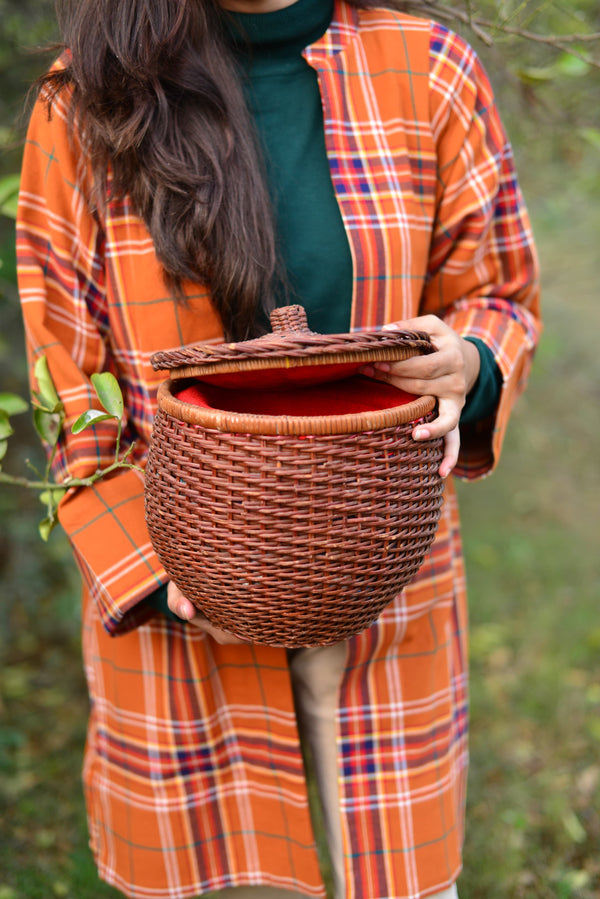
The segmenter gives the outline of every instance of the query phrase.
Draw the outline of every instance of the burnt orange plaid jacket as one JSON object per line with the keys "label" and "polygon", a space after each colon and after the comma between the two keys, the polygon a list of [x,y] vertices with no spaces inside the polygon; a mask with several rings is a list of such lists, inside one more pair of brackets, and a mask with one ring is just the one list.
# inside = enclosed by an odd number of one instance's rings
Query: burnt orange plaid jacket
{"label": "burnt orange plaid jacket", "polygon": [[[59,513],[84,578],[83,647],[92,703],[84,773],[92,847],[101,877],[133,897],[189,897],[228,886],[262,883],[323,896],[284,650],[256,646],[219,646],[193,629],[140,611],[140,601],[167,578],[151,548],[144,520],[142,478],[129,471],[66,496]],[[488,473],[497,461],[512,404],[523,386],[538,333],[536,267],[528,221],[515,178],[511,155],[482,66],[463,41],[436,24],[382,10],[356,11],[338,0],[329,32],[304,54],[319,76],[332,178],[352,249],[354,269],[353,329],[380,325],[427,312],[439,314],[461,334],[480,337],[492,350],[505,382],[495,418],[464,434],[458,474],[471,479]],[[460,868],[465,793],[467,710],[466,612],[463,567],[454,492],[449,483],[437,538],[415,583],[390,605],[375,625],[349,643],[338,714],[339,777],[349,899],[426,896],[452,883]],[[118,377],[126,397],[128,437],[134,439],[142,462],[149,442],[159,380],[148,361],[155,351],[201,340],[219,340],[222,332],[206,291],[190,284],[188,307],[180,306],[167,294],[149,235],[127,200],[111,202],[103,217],[89,205],[88,165],[76,140],[69,142],[66,123],[69,97],[56,98],[50,121],[40,100],[34,109],[26,146],[18,228],[20,283],[30,361],[45,353],[71,422],[92,404],[91,373],[111,369]],[[86,475],[113,458],[115,433],[106,425],[73,438],[67,427],[56,463],[57,474]]]}

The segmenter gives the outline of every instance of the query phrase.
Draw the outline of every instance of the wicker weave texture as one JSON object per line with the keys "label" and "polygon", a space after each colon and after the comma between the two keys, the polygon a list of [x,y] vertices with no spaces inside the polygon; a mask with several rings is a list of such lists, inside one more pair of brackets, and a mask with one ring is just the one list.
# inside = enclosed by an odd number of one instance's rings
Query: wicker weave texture
{"label": "wicker weave texture", "polygon": [[443,486],[438,473],[443,441],[414,442],[411,422],[364,433],[315,436],[275,436],[218,431],[181,421],[159,408],[155,424],[146,474],[146,515],[152,543],[169,576],[213,624],[252,642],[292,647],[330,644],[349,637],[368,627],[417,572],[434,537],[440,513]]}
{"label": "wicker weave texture", "polygon": [[185,384],[184,380],[163,381],[158,390],[159,407],[170,415],[185,422],[212,429],[237,433],[308,436],[331,434],[354,433],[373,430],[406,422],[412,422],[423,417],[434,409],[436,402],[434,396],[416,397],[410,402],[380,410],[340,414],[306,416],[286,415],[272,415],[232,412],[218,408],[197,406],[183,402],[174,392],[178,384]]}
{"label": "wicker weave texture", "polygon": [[411,355],[432,353],[434,348],[428,335],[423,332],[384,331],[362,332],[340,335],[324,335],[292,328],[286,330],[282,328],[273,333],[254,340],[236,343],[204,344],[189,345],[168,351],[157,352],[151,356],[151,364],[155,370],[180,370],[186,377],[192,366],[195,371],[201,371],[212,363],[234,363],[236,370],[248,363],[253,367],[274,360],[279,365],[291,364],[295,361],[300,365],[310,364],[311,358],[321,362],[320,357],[336,357],[341,361],[344,356],[362,359],[405,358]]}

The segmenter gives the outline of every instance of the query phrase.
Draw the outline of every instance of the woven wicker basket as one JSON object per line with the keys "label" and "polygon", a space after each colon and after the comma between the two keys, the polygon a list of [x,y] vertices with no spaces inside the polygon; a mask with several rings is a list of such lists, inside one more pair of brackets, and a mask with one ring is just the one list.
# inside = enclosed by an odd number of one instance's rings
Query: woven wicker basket
{"label": "woven wicker basket", "polygon": [[[443,441],[415,442],[410,435],[416,421],[432,419],[435,401],[430,397],[414,398],[357,374],[359,367],[374,359],[399,359],[433,350],[425,334],[394,331],[339,335],[315,335],[307,329],[302,307],[287,307],[272,314],[274,335],[238,344],[200,345],[154,356],[154,368],[171,370],[172,379],[162,384],[146,473],[146,516],[152,543],[169,576],[213,624],[251,642],[292,647],[330,644],[354,635],[371,625],[385,607],[416,574],[435,535],[442,500],[442,483],[438,474]],[[291,380],[297,385],[283,399],[303,414],[280,414],[280,385]],[[355,411],[356,396],[377,393],[377,408]],[[323,397],[334,396],[336,408],[331,414],[323,411]],[[319,414],[309,414],[314,401]]]}

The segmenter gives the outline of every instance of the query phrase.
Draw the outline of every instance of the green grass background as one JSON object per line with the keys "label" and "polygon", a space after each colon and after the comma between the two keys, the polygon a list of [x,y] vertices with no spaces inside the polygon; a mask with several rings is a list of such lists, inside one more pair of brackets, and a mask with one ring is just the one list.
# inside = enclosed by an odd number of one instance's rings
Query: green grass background
{"label": "green grass background", "polygon": [[[575,102],[565,87],[554,113],[557,131],[548,125],[548,115],[516,100],[500,78],[497,84],[517,154],[522,185],[530,208],[542,263],[545,329],[527,392],[519,401],[510,425],[500,466],[488,480],[460,486],[471,615],[471,754],[465,870],[459,882],[461,899],[570,899],[600,898],[600,564],[599,560],[600,306],[598,301],[600,246],[600,150],[582,140],[569,124]],[[0,490],[0,899],[103,899],[120,895],[98,881],[87,845],[80,776],[87,707],[78,640],[78,581],[63,534],[58,532],[42,547],[35,527],[43,512],[36,499],[4,486]],[[0,224],[0,389],[24,393],[25,375],[19,314],[14,287],[13,233],[9,222]],[[13,120],[33,65],[0,33],[0,72],[11,90],[0,97],[0,121]],[[20,472],[23,457],[42,458],[31,424],[22,419],[4,468]],[[24,10],[41,36],[47,35],[47,18],[23,0]],[[0,172],[14,170],[19,147],[0,159]],[[585,108],[585,87],[573,81],[570,90],[581,94],[579,109]],[[7,2],[0,0],[0,20]]]}

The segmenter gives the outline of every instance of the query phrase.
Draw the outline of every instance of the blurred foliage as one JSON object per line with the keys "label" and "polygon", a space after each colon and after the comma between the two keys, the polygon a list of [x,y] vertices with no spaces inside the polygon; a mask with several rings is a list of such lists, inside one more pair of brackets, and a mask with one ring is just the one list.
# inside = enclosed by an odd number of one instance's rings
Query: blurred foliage
{"label": "blurred foliage", "polygon": [[[0,217],[0,391],[28,397],[28,391],[23,331],[16,289],[16,266],[14,244],[15,185],[18,179],[26,112],[26,98],[32,82],[47,66],[54,53],[40,50],[58,38],[52,2],[43,0],[0,0],[0,134],[0,202],[4,215]],[[41,543],[35,524],[43,510],[37,497],[19,488],[2,485],[0,489],[0,574],[3,599],[3,625],[0,631],[0,661],[5,662],[22,645],[35,647],[40,653],[40,642],[69,646],[71,654],[75,648],[79,629],[77,599],[79,580],[66,539],[59,531],[47,545]],[[30,416],[21,416],[13,421],[15,430],[6,464],[30,458],[40,469],[45,467],[45,457]],[[5,752],[16,746],[11,727],[3,728],[0,740],[0,772]],[[31,624],[38,619],[43,622],[38,633]]]}
{"label": "blurred foliage", "polygon": [[[527,391],[516,407],[499,471],[478,485],[460,485],[471,609],[471,701],[473,718],[465,870],[461,883],[463,899],[503,899],[509,897],[596,899],[600,896],[600,622],[597,609],[600,596],[600,561],[597,548],[600,477],[596,451],[600,438],[600,423],[597,414],[600,361],[596,344],[600,315],[596,300],[598,245],[600,229],[600,174],[595,164],[596,192],[587,195],[575,178],[550,195],[532,193],[532,207],[543,270],[545,329]],[[536,173],[536,183],[543,183],[542,173]]]}
{"label": "blurred foliage", "polygon": [[[478,50],[491,76],[516,153],[522,185],[530,207],[543,263],[546,327],[528,390],[515,411],[499,471],[481,484],[460,486],[471,603],[472,727],[468,831],[461,899],[598,899],[600,892],[600,626],[598,618],[600,579],[597,545],[600,474],[597,463],[600,360],[597,349],[600,315],[596,294],[600,212],[600,70],[585,59],[599,57],[599,42],[585,40],[553,45],[518,36],[509,29],[548,36],[589,35],[600,31],[600,3],[588,0],[455,0],[456,11],[480,23],[475,32],[455,14],[453,24]],[[98,882],[87,846],[79,772],[85,729],[87,699],[79,655],[79,580],[65,537],[59,529],[45,545],[38,539],[39,500],[22,489],[0,487],[0,574],[3,602],[0,649],[0,899],[102,899],[119,895]],[[0,0],[0,170],[9,207],[21,152],[24,99],[34,78],[43,71],[53,54],[30,52],[56,38],[52,0]],[[27,381],[22,328],[15,285],[14,222],[0,217],[0,390],[27,396]],[[41,468],[46,461],[29,417],[14,419],[16,446],[7,461],[29,457]],[[440,15],[452,4],[436,3]]]}
{"label": "blurred foliage", "polygon": [[0,215],[15,219],[17,214],[17,206],[20,178],[18,174],[11,174],[0,177]]}
{"label": "blurred foliage", "polygon": [[47,66],[52,57],[52,52],[41,53],[42,49],[58,39],[58,32],[54,15],[54,6],[52,0],[0,0],[0,82],[2,86],[0,93],[0,147],[5,148],[0,158],[0,174],[18,171],[20,156],[20,139],[24,126],[24,101],[32,82]]}
{"label": "blurred foliage", "polygon": [[[513,141],[525,163],[536,165],[554,162],[575,164],[585,156],[588,146],[598,147],[600,135],[600,109],[597,99],[600,95],[600,4],[595,0],[567,0],[563,2],[531,0],[483,0],[466,4],[483,12],[487,20],[504,22],[512,29],[509,33],[488,29],[494,41],[491,47],[475,37],[473,42],[484,61],[493,81],[499,105]],[[557,38],[568,35],[588,36],[594,40],[563,43],[562,48],[538,42],[514,33],[519,32]]]}

